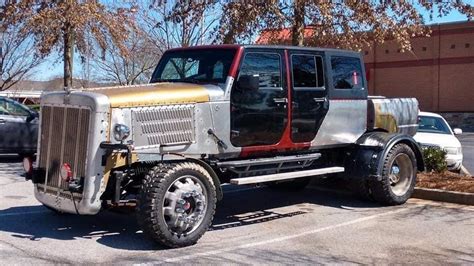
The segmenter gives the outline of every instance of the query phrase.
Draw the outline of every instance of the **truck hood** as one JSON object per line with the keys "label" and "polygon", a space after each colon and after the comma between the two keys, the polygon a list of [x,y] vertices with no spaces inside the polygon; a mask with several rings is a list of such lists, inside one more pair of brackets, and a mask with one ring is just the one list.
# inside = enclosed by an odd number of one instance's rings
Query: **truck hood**
{"label": "truck hood", "polygon": [[132,107],[158,105],[179,104],[206,102],[210,101],[210,94],[216,92],[216,88],[210,88],[210,86],[217,87],[210,85],[203,85],[187,83],[153,83],[155,84],[150,84],[134,86],[125,86],[93,89],[92,92],[106,95],[109,99],[111,109],[112,108],[123,107]]}

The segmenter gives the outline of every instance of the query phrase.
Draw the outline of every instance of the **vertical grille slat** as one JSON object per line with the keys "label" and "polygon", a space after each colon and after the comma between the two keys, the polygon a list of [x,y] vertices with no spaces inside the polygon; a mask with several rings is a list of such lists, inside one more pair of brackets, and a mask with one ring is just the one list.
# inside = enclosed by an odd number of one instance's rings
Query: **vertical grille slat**
{"label": "vertical grille slat", "polygon": [[[62,182],[60,175],[60,168],[63,163],[69,163],[75,177],[84,177],[86,172],[85,165],[87,153],[88,133],[89,129],[90,113],[90,109],[78,108],[69,106],[65,107],[61,106],[42,106],[41,113],[41,129],[39,159],[39,167],[45,170],[46,175],[45,184],[47,187],[58,188],[61,190],[67,190],[68,183]],[[46,192],[56,190],[46,189]]]}

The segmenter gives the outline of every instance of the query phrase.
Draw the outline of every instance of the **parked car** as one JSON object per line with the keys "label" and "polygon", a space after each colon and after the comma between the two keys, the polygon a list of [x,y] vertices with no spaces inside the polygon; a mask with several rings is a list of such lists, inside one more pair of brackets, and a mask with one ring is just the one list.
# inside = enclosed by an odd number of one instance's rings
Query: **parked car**
{"label": "parked car", "polygon": [[419,112],[419,127],[417,133],[414,137],[417,142],[423,147],[438,147],[445,150],[447,153],[446,159],[449,170],[457,171],[461,169],[463,157],[461,144],[455,135],[459,135],[462,134],[462,130],[458,128],[451,129],[451,128],[443,117],[437,114],[428,112]]}
{"label": "parked car", "polygon": [[38,124],[38,113],[24,105],[18,102],[8,98],[0,97],[0,153],[16,153],[25,156],[33,155],[36,151],[37,146]]}

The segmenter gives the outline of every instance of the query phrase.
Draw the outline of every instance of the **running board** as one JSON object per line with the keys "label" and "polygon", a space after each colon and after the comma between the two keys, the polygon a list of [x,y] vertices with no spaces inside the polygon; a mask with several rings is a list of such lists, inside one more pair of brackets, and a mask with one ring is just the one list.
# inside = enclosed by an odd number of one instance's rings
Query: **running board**
{"label": "running board", "polygon": [[327,174],[344,172],[344,167],[326,167],[328,168],[323,168],[307,170],[290,172],[281,173],[265,175],[249,177],[237,178],[231,179],[230,182],[231,184],[240,185],[253,184],[258,183],[262,183],[272,181],[276,181],[292,179],[305,177],[309,177],[314,176]]}

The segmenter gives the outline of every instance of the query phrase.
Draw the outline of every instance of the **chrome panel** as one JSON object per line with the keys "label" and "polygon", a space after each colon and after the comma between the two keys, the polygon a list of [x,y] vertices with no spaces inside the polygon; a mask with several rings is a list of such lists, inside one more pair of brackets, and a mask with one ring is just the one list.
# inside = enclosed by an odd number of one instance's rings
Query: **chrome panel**
{"label": "chrome panel", "polygon": [[367,100],[329,100],[329,109],[314,140],[310,143],[312,147],[322,147],[330,145],[348,144],[355,143],[358,138],[366,131],[367,117]]}
{"label": "chrome panel", "polygon": [[[87,152],[87,157],[83,161],[78,155],[76,172],[81,168],[81,164],[85,164],[84,181],[82,199],[78,200],[75,194],[76,202],[72,202],[69,191],[64,190],[63,187],[56,190],[56,194],[45,193],[44,185],[36,186],[35,193],[36,198],[41,202],[47,205],[62,211],[72,213],[76,213],[76,209],[81,214],[95,214],[101,209],[101,202],[100,197],[105,189],[105,183],[102,177],[104,168],[101,164],[101,158],[105,151],[99,148],[100,142],[107,140],[109,124],[109,105],[107,97],[103,95],[90,92],[73,91],[69,94],[59,91],[41,95],[41,106],[52,106],[60,108],[78,108],[90,110],[89,126],[87,132],[87,140],[84,145],[79,145],[69,148],[69,144],[65,144],[63,158],[71,158],[75,156],[69,154],[69,150],[77,150],[79,155],[82,152]],[[41,159],[41,149],[48,144],[46,139],[39,141],[37,165]],[[77,128],[81,128],[87,122],[83,119],[75,121]],[[54,187],[48,187],[49,192],[54,191]],[[73,112],[69,114],[74,119],[75,114]],[[76,138],[78,132],[74,132],[76,135],[68,137]],[[66,134],[73,131],[66,129]],[[69,126],[74,127],[72,123],[68,123]],[[72,141],[71,143],[77,144],[77,142]],[[52,126],[52,130],[56,130]]]}
{"label": "chrome panel", "polygon": [[[140,161],[161,160],[161,154],[172,153],[178,153],[189,157],[200,158],[202,154],[206,154],[215,155],[221,158],[231,158],[240,155],[241,148],[232,146],[230,142],[230,121],[229,116],[230,106],[230,102],[212,102],[210,103],[201,103],[195,104],[194,112],[195,122],[195,141],[191,143],[144,147],[136,152]],[[214,138],[210,136],[207,132],[210,127],[214,132],[223,142],[227,144],[228,148],[224,150],[222,147],[218,146]]]}
{"label": "chrome panel", "polygon": [[372,105],[370,109],[369,118],[373,120],[372,124],[368,127],[375,128],[381,128],[391,133],[398,133],[407,134],[412,136],[415,135],[418,128],[418,101],[414,98],[375,98],[369,100]]}
{"label": "chrome panel", "polygon": [[195,141],[195,131],[194,114],[195,104],[188,104],[184,105],[175,105],[151,107],[135,108],[131,109],[133,138],[136,150],[149,146],[166,144],[166,145],[182,143],[191,143]]}
{"label": "chrome panel", "polygon": [[224,100],[225,94],[224,87],[224,89],[218,86],[214,85],[204,85],[204,86],[208,92],[210,101],[220,101]]}

